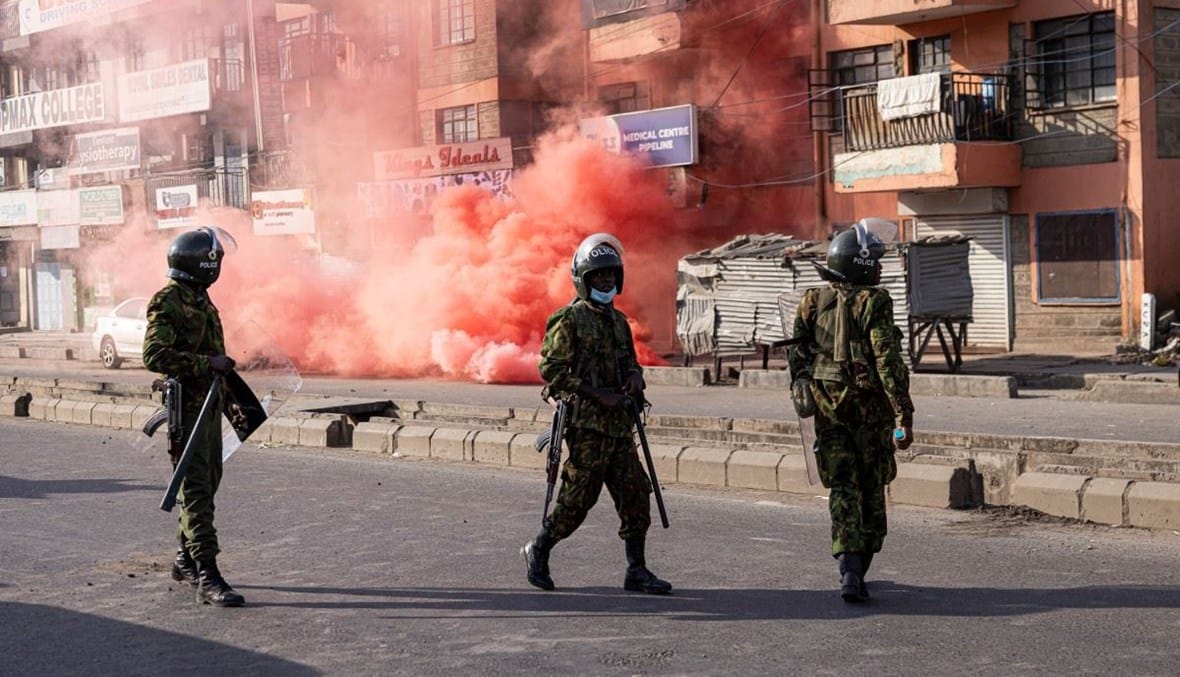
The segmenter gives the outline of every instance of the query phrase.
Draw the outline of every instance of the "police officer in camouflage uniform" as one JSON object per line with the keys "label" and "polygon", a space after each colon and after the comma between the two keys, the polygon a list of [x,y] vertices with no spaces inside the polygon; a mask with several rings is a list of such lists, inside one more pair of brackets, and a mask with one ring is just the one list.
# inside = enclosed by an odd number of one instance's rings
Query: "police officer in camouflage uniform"
{"label": "police officer in camouflage uniform", "polygon": [[572,259],[571,274],[578,298],[549,317],[538,368],[546,385],[541,396],[567,401],[571,412],[564,436],[569,451],[556,504],[536,538],[522,548],[530,584],[547,591],[555,588],[548,566],[550,550],[559,541],[570,536],[581,525],[605,485],[612,498],[620,520],[619,536],[624,540],[627,563],[623,584],[624,590],[667,595],[672,586],[645,568],[645,537],[650,524],[650,481],[641,467],[633,435],[632,402],[641,402],[645,386],[626,316],[613,306],[613,299],[623,288],[622,246],[615,237],[601,233],[584,239]]}
{"label": "police officer in camouflage uniform", "polygon": [[902,357],[901,331],[894,324],[892,300],[887,290],[877,287],[881,277],[880,260],[886,250],[883,241],[863,221],[832,238],[825,267],[816,264],[829,286],[807,290],[798,306],[792,332],[793,344],[788,356],[797,410],[814,409],[817,464],[822,485],[830,489],[829,505],[832,524],[832,554],[838,559],[843,600],[854,603],[866,601],[869,595],[864,580],[875,553],[880,552],[887,529],[885,487],[897,474],[894,449],[907,449],[911,443],[914,406],[909,395],[909,373]]}
{"label": "police officer in camouflage uniform", "polygon": [[172,243],[167,254],[169,282],[149,301],[142,357],[147,369],[178,380],[181,384],[184,433],[196,436],[195,452],[176,499],[180,507],[177,535],[179,546],[172,568],[172,578],[196,586],[198,601],[219,606],[242,606],[245,600],[222,577],[216,562],[219,549],[214,520],[214,500],[222,475],[221,403],[224,393],[215,393],[214,410],[218,413],[210,424],[194,432],[193,427],[215,374],[229,373],[235,362],[226,355],[222,327],[217,309],[206,291],[219,277],[226,244],[233,245],[232,237],[218,228],[205,227],[179,235]]}

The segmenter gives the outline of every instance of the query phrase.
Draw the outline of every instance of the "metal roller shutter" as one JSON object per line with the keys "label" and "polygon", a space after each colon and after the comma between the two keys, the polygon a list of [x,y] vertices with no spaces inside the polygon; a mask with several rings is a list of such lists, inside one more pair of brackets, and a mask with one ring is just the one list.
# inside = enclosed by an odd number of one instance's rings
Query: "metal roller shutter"
{"label": "metal roller shutter", "polygon": [[1003,214],[990,214],[981,216],[918,216],[915,220],[917,237],[958,233],[972,238],[968,260],[974,293],[973,306],[973,321],[968,328],[968,345],[1011,351],[1011,296],[1009,251],[1007,245],[1009,227],[1007,216]]}

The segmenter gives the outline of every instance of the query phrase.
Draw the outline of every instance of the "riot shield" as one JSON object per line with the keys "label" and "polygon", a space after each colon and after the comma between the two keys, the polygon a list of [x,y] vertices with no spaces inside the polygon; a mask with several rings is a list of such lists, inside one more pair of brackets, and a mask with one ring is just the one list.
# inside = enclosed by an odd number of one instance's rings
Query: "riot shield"
{"label": "riot shield", "polygon": [[228,460],[250,435],[255,430],[301,388],[302,377],[290,359],[267,333],[253,321],[247,321],[226,334],[226,344],[236,363],[234,371],[239,378],[227,380],[227,393],[224,410],[223,460]]}
{"label": "riot shield", "polygon": [[[803,418],[798,416],[793,406],[789,409],[796,417],[800,433],[800,442],[805,463],[807,480],[809,485],[813,486],[820,483],[815,455],[817,453],[816,442],[815,421],[814,416]],[[779,295],[777,301],[784,336],[789,340],[794,332],[793,326],[797,307],[806,289],[785,291]]]}

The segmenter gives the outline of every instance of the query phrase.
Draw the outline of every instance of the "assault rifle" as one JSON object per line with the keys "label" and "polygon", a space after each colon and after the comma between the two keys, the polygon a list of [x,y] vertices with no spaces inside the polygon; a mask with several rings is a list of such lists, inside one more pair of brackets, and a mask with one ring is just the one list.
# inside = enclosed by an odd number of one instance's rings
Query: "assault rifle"
{"label": "assault rifle", "polygon": [[167,421],[168,428],[168,453],[174,468],[182,453],[185,439],[182,416],[182,387],[179,381],[173,378],[153,380],[151,388],[153,392],[163,392],[164,409],[157,412],[145,423],[142,430],[148,437],[152,437],[158,428]]}
{"label": "assault rifle", "polygon": [[568,421],[568,409],[569,405],[566,401],[558,399],[555,405],[555,409],[550,429],[538,435],[534,443],[535,450],[542,453],[548,447],[546,466],[547,480],[547,486],[542,515],[542,523],[547,518],[549,506],[552,500],[560,468],[561,449],[565,428]]}
{"label": "assault rifle", "polygon": [[205,397],[200,411],[181,453],[175,462],[173,474],[170,482],[160,506],[162,510],[170,512],[175,505],[177,494],[184,479],[196,449],[196,442],[200,433],[209,425],[219,423],[219,419],[213,417],[220,415],[213,405],[221,388],[223,379],[222,375],[216,375]]}

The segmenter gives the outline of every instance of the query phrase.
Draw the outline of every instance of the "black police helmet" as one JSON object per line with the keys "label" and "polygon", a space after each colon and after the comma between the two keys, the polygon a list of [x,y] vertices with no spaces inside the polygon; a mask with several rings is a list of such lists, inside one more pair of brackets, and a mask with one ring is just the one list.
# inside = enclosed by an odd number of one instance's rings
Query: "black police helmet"
{"label": "black police helmet", "polygon": [[203,227],[196,230],[183,233],[176,237],[171,244],[167,255],[168,269],[167,277],[208,287],[218,280],[225,251],[221,241],[226,235],[221,229],[212,227]]}
{"label": "black police helmet", "polygon": [[604,233],[598,233],[585,238],[574,254],[571,266],[571,276],[578,298],[585,300],[589,297],[590,287],[586,278],[591,272],[608,268],[615,268],[617,293],[621,293],[623,289],[624,276],[622,255],[624,250],[618,239],[612,235]]}
{"label": "black police helmet", "polygon": [[881,278],[881,267],[880,260],[885,252],[885,244],[872,232],[861,223],[857,223],[852,228],[836,235],[830,243],[827,256],[827,268],[836,273],[846,281],[858,285],[878,285]]}

